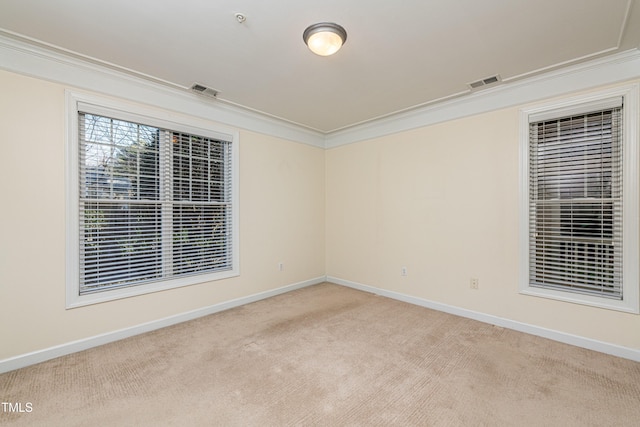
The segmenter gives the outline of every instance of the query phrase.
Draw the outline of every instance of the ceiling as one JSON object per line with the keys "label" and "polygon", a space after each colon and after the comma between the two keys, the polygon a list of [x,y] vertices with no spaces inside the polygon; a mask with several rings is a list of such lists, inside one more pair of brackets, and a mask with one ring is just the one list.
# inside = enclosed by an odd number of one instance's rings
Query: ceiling
{"label": "ceiling", "polygon": [[[640,47],[640,0],[404,0],[398,3],[385,0],[325,0],[317,3],[294,0],[265,1],[261,0],[1,0],[0,5],[0,30],[13,36],[21,36],[161,83],[188,89],[196,82],[219,91],[217,102],[230,103],[326,133],[451,98],[470,94],[469,83],[499,74],[501,86],[543,72]],[[309,24],[328,20],[342,25],[348,32],[347,43],[332,57],[317,57],[305,47],[301,34]],[[234,14],[240,12],[247,18],[240,24]]]}

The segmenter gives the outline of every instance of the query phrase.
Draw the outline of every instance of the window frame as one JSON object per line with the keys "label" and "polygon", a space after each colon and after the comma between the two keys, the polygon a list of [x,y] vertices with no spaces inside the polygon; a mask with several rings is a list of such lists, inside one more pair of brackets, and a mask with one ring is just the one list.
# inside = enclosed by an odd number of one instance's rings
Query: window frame
{"label": "window frame", "polygon": [[[204,119],[188,116],[162,109],[77,91],[66,90],[66,151],[65,155],[66,206],[66,309],[99,303],[234,277],[240,275],[239,255],[239,132]],[[230,240],[232,268],[228,270],[159,280],[146,283],[80,295],[80,277],[79,254],[80,250],[79,177],[80,170],[79,159],[80,142],[79,137],[79,112],[89,113],[194,135],[231,142],[231,236]]]}
{"label": "window frame", "polygon": [[[520,109],[519,140],[520,189],[519,194],[520,215],[519,246],[520,257],[519,280],[519,294],[553,299],[573,303],[638,314],[640,313],[639,259],[639,226],[638,215],[640,211],[638,204],[640,186],[638,182],[639,176],[638,124],[639,120],[639,84],[631,84],[558,100],[550,101]],[[557,290],[530,286],[529,281],[530,256],[529,249],[529,194],[530,190],[529,181],[530,170],[529,165],[529,123],[605,109],[610,105],[613,98],[622,98],[624,106],[622,114],[623,120],[622,138],[623,156],[623,173],[622,177],[623,187],[622,232],[623,237],[622,260],[623,264],[622,279],[622,300],[616,300],[600,296],[572,292],[568,290]]]}

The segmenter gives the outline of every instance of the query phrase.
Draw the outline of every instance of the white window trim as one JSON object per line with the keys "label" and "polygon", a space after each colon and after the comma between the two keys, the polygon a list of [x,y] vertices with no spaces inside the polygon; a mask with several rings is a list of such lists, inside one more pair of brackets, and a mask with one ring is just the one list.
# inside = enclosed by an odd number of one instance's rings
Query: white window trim
{"label": "white window trim", "polygon": [[[519,283],[520,294],[549,298],[557,300],[638,314],[640,313],[639,256],[639,177],[639,127],[640,115],[639,103],[640,84],[630,84],[574,97],[535,105],[520,110],[519,138],[520,142],[519,162],[520,166],[520,211],[519,250],[520,254]],[[624,97],[623,126],[623,283],[623,300],[613,300],[596,296],[566,292],[529,286],[529,123],[549,114],[557,117],[579,111],[584,112],[585,107],[595,110],[600,106],[606,107],[608,100],[615,97]]]}
{"label": "white window trim", "polygon": [[[82,92],[67,90],[65,94],[66,102],[66,148],[65,152],[66,172],[66,304],[67,309],[166,290],[233,277],[240,275],[239,255],[239,132],[199,118],[187,116],[164,110]],[[79,187],[78,183],[79,169],[79,149],[78,114],[80,104],[83,111],[98,114],[104,114],[125,120],[129,120],[216,139],[221,138],[232,143],[232,266],[232,270],[166,280],[79,296]]]}

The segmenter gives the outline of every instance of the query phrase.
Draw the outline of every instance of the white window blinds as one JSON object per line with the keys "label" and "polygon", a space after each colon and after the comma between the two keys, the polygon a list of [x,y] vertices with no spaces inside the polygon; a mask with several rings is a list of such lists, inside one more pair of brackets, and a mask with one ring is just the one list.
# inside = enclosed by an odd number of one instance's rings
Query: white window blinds
{"label": "white window blinds", "polygon": [[231,142],[209,138],[83,112],[78,112],[79,130],[79,291],[81,295],[179,277],[232,269],[232,231]]}
{"label": "white window blinds", "polygon": [[529,286],[568,291],[617,299],[622,299],[622,177],[622,107],[613,107],[595,111],[529,123]]}

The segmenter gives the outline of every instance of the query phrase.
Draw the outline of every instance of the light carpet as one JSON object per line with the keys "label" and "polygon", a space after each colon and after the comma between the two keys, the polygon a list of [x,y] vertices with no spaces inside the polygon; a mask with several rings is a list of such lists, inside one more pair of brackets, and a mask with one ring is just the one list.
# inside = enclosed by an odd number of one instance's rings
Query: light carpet
{"label": "light carpet", "polygon": [[0,399],[4,402],[32,403],[31,413],[0,413],[1,425],[35,426],[477,426],[640,426],[640,363],[622,359],[327,283],[316,285],[226,311],[0,375]]}

